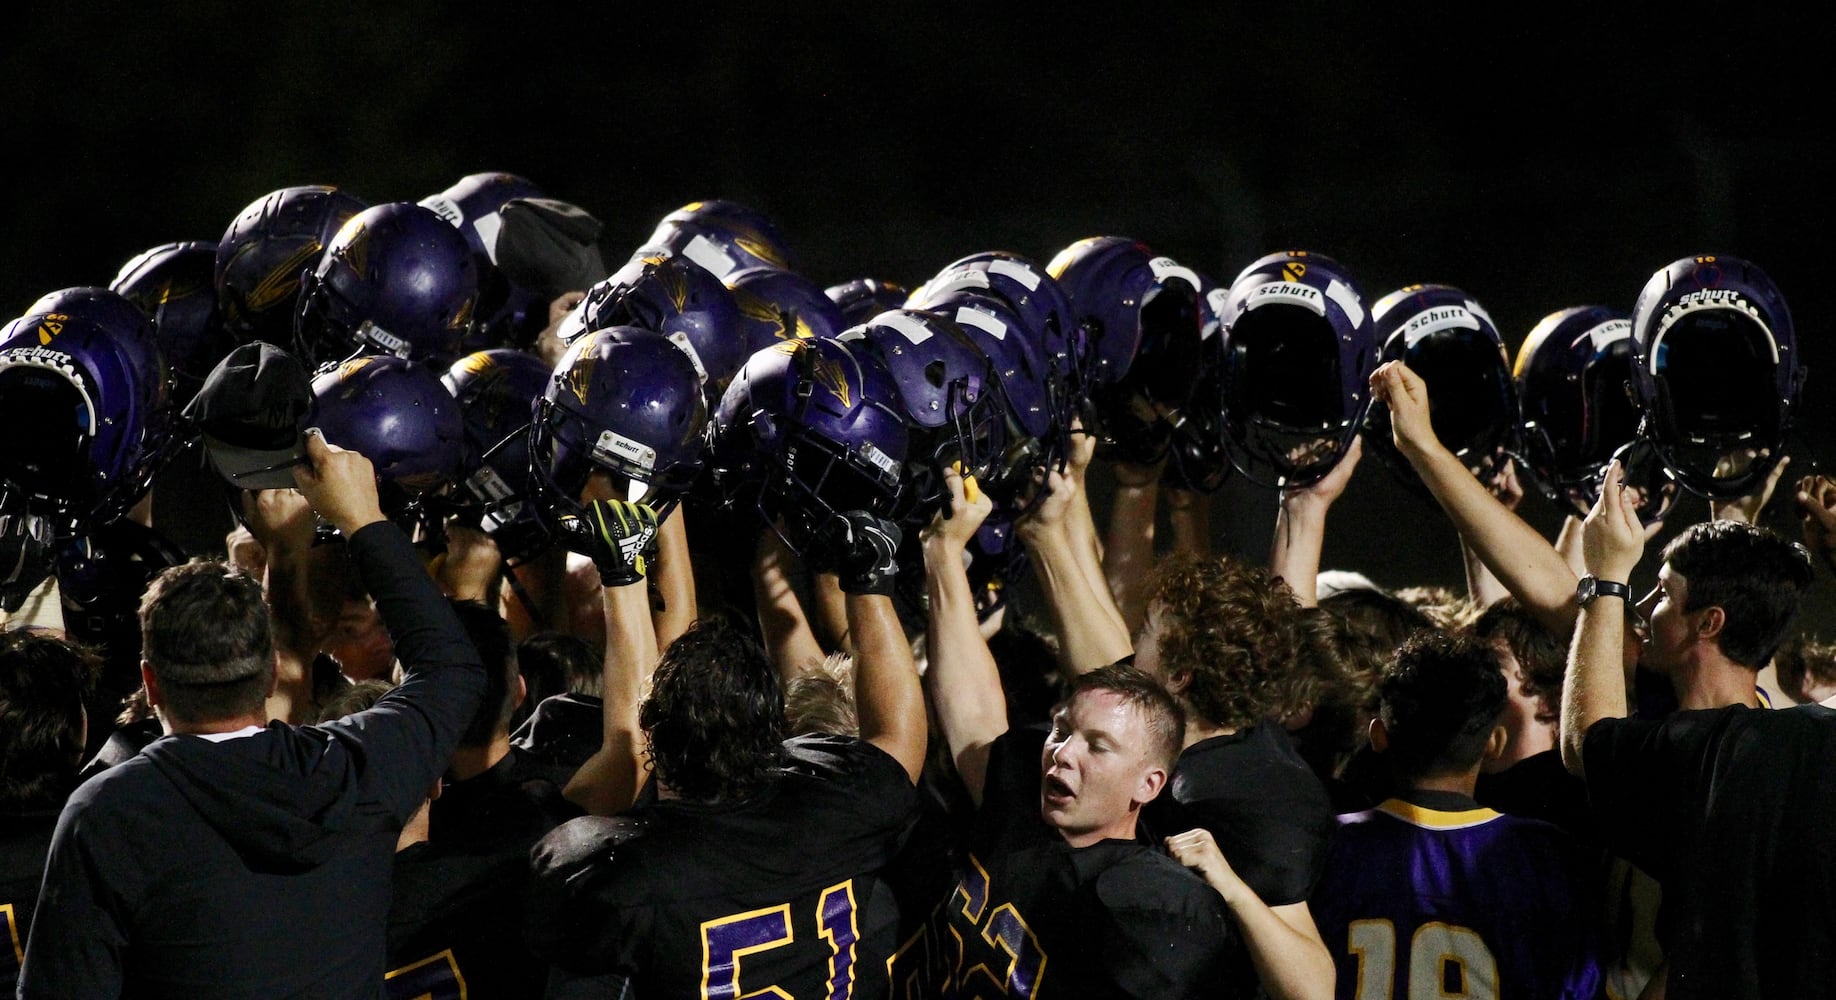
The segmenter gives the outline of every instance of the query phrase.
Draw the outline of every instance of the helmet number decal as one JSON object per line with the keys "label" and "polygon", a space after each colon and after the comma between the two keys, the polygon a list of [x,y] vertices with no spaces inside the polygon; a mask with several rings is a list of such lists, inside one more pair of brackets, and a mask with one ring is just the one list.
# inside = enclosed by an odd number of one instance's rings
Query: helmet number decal
{"label": "helmet number decal", "polygon": [[683,255],[724,281],[736,268],[735,263],[725,251],[715,243],[703,236],[697,234],[683,249]]}

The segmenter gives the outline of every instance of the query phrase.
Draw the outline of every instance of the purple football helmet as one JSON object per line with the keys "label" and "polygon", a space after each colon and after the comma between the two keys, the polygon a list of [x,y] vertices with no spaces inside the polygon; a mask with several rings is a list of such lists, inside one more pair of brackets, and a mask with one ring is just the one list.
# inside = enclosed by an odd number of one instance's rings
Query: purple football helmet
{"label": "purple football helmet", "polygon": [[547,300],[537,293],[512,283],[497,266],[496,250],[504,206],[514,199],[543,197],[543,192],[531,181],[511,173],[485,172],[466,176],[443,191],[420,199],[419,205],[428,208],[459,230],[471,249],[479,283],[479,297],[475,312],[476,322],[464,346],[476,350],[487,346],[527,340],[547,324]]}
{"label": "purple football helmet", "polygon": [[752,268],[729,275],[727,282],[741,317],[740,331],[746,357],[783,340],[814,337],[823,338],[834,337],[847,327],[841,311],[818,284],[794,272],[771,268]]}
{"label": "purple football helmet", "polygon": [[159,533],[126,517],[93,527],[83,537],[73,538],[61,548],[55,569],[66,632],[79,641],[106,648],[125,642],[137,649],[141,638],[138,611],[148,586],[163,569],[186,563],[187,554]]}
{"label": "purple football helmet", "polygon": [[1121,237],[1095,237],[1076,242],[1056,255],[1047,269],[1058,281],[1091,342],[1090,404],[1085,414],[1087,429],[1095,431],[1111,453],[1128,461],[1149,464],[1163,459],[1171,437],[1171,424],[1188,402],[1198,370],[1203,319],[1200,298],[1205,283],[1196,273],[1165,256],[1157,256],[1145,243]]}
{"label": "purple football helmet", "polygon": [[639,252],[641,256],[653,250],[662,250],[671,255],[685,257],[725,281],[738,271],[755,267],[768,267],[796,271],[797,262],[774,224],[761,213],[732,201],[712,200],[692,202],[665,216]]}
{"label": "purple football helmet", "polygon": [[325,366],[361,353],[389,354],[445,370],[455,358],[472,323],[478,288],[477,269],[465,238],[432,210],[406,201],[375,206],[353,216],[328,244],[316,269],[302,277],[302,291],[296,326],[296,351],[311,366]]}
{"label": "purple football helmet", "polygon": [[1766,273],[1750,262],[1730,256],[1701,255],[1681,259],[1654,273],[1638,297],[1631,318],[1637,355],[1634,382],[1647,436],[1672,476],[1687,489],[1711,499],[1729,499],[1755,493],[1781,458],[1805,372],[1797,356],[1794,326],[1784,296]]}
{"label": "purple football helmet", "polygon": [[155,473],[180,442],[173,433],[169,391],[152,324],[139,308],[118,294],[99,288],[73,288],[46,295],[0,332],[0,420],[21,431],[0,455],[0,490],[5,493],[4,513],[29,519],[44,518],[60,538],[68,538],[120,517],[142,498]]}
{"label": "purple football helmet", "polygon": [[914,294],[911,308],[928,308],[923,302],[961,289],[989,294],[1008,305],[1045,360],[1054,391],[1069,393],[1074,401],[1065,405],[1066,412],[1075,412],[1087,390],[1091,362],[1089,343],[1067,296],[1051,274],[1026,257],[1003,251],[987,251],[966,256],[948,265]]}
{"label": "purple football helmet", "polygon": [[741,317],[731,292],[707,271],[677,257],[639,256],[589,290],[584,300],[558,325],[557,336],[567,344],[592,331],[614,327],[637,327],[661,334],[685,353],[711,398],[716,399],[746,357],[740,334]]}
{"label": "purple football helmet", "polygon": [[436,371],[420,363],[389,355],[373,355],[354,358],[320,372],[313,380],[317,423],[327,442],[364,455],[373,465],[380,482],[384,511],[399,514],[459,478],[465,455],[465,430],[458,403],[447,390]]}
{"label": "purple football helmet", "polygon": [[850,327],[866,322],[882,312],[903,307],[909,296],[908,290],[898,284],[870,278],[863,278],[828,287],[823,291],[841,312],[844,324]]}
{"label": "purple football helmet", "polygon": [[220,322],[214,284],[216,245],[204,242],[169,243],[143,252],[125,264],[109,287],[139,307],[152,320],[158,344],[174,381],[175,403],[181,406],[195,394],[213,367],[237,345]]}
{"label": "purple football helmet", "polygon": [[291,351],[301,276],[316,269],[323,249],[350,218],[368,207],[368,203],[332,186],[300,186],[276,190],[248,205],[230,225],[217,246],[214,281],[223,328],[240,344],[259,339]]}
{"label": "purple football helmet", "polygon": [[1316,482],[1335,468],[1363,426],[1369,403],[1368,378],[1376,366],[1377,348],[1370,315],[1355,281],[1343,265],[1329,257],[1304,251],[1285,251],[1262,256],[1237,275],[1220,309],[1223,410],[1226,450],[1234,467],[1252,481],[1267,487],[1303,486]]}
{"label": "purple football helmet", "polygon": [[[1464,291],[1445,285],[1410,285],[1382,297],[1371,310],[1374,331],[1381,344],[1380,361],[1402,360],[1427,383],[1434,434],[1476,477],[1489,482],[1511,458],[1521,420],[1509,358],[1494,324],[1480,304]],[[1395,449],[1388,407],[1370,406],[1365,423],[1367,444],[1411,487],[1426,491],[1410,465]]]}
{"label": "purple football helmet", "polygon": [[1584,514],[1596,501],[1607,464],[1624,448],[1637,444],[1625,457],[1626,484],[1641,490],[1640,517],[1648,524],[1661,520],[1677,493],[1652,449],[1639,436],[1640,418],[1632,386],[1637,354],[1627,313],[1599,305],[1562,309],[1543,318],[1531,331],[1517,354],[1513,371],[1522,407],[1522,461],[1532,484],[1553,502],[1571,512]]}
{"label": "purple football helmet", "polygon": [[1062,467],[1068,452],[1069,415],[1055,409],[1061,400],[1051,392],[1046,363],[1031,340],[1021,332],[1021,321],[1005,303],[988,295],[960,288],[933,298],[929,310],[954,321],[993,363],[1009,423],[1005,433],[1006,449],[981,483],[997,503],[1020,509],[1028,505],[1022,498],[1035,495],[1036,472],[1052,466]]}
{"label": "purple football helmet", "polygon": [[440,380],[457,401],[463,421],[466,446],[457,507],[468,514],[476,513],[479,526],[494,539],[503,557],[513,563],[527,561],[545,548],[549,538],[528,501],[528,432],[536,399],[544,394],[552,371],[537,358],[517,350],[500,348],[473,353],[455,363]]}
{"label": "purple football helmet", "polygon": [[907,463],[910,480],[904,522],[909,526],[923,527],[949,499],[941,471],[957,462],[964,473],[980,479],[990,478],[1006,449],[1007,416],[992,363],[982,349],[953,321],[935,313],[901,309],[886,312],[838,337],[854,351],[870,353],[890,374],[898,390],[898,400],[911,429]]}
{"label": "purple football helmet", "polygon": [[1201,273],[1205,288],[1200,300],[1202,318],[1197,375],[1188,405],[1169,419],[1171,438],[1160,482],[1172,488],[1205,493],[1217,492],[1233,470],[1224,441],[1223,342],[1221,317],[1228,300],[1229,289],[1217,286]]}
{"label": "purple football helmet", "polygon": [[836,339],[789,339],[753,354],[729,385],[716,416],[715,475],[729,506],[753,509],[799,553],[845,511],[863,510],[887,519],[897,517],[902,501],[909,433],[891,376],[878,364]]}
{"label": "purple football helmet", "polygon": [[687,355],[659,333],[632,327],[615,327],[576,338],[557,365],[537,405],[529,433],[530,481],[540,517],[551,518],[578,511],[581,496],[594,472],[608,473],[619,499],[649,504],[664,518],[694,481],[706,446],[707,409],[700,381]]}

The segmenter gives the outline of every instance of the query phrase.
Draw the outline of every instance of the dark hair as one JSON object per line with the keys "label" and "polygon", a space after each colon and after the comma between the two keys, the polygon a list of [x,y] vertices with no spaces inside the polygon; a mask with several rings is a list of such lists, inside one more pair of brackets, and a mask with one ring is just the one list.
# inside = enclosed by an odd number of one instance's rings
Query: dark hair
{"label": "dark hair", "polygon": [[598,696],[602,691],[602,656],[588,642],[574,635],[555,631],[544,631],[529,636],[517,646],[517,660],[530,689],[529,703],[536,703],[543,698],[565,692]]}
{"label": "dark hair", "polygon": [[314,721],[321,723],[332,721],[369,709],[395,686],[389,682],[375,677],[353,682],[322,703]]}
{"label": "dark hair", "polygon": [[461,747],[478,748],[488,746],[497,734],[508,732],[509,720],[516,707],[515,690],[518,673],[516,652],[508,626],[496,611],[478,601],[449,601],[485,667],[486,687],[478,708],[459,741]]}
{"label": "dark hair", "polygon": [[1569,638],[1551,630],[1532,615],[1513,597],[1506,597],[1488,606],[1470,626],[1473,636],[1488,642],[1503,642],[1521,667],[1524,679],[1519,689],[1523,695],[1541,700],[1553,711],[1560,709]]}
{"label": "dark hair", "polygon": [[163,712],[170,718],[192,724],[230,719],[260,711],[273,684],[274,652],[271,618],[259,583],[222,562],[199,561],[162,570],[149,587],[141,605],[142,654],[159,683],[164,700]]}
{"label": "dark hair", "polygon": [[1682,575],[1686,584],[1686,613],[1717,605],[1722,608],[1726,619],[1718,638],[1721,653],[1736,663],[1757,670],[1764,667],[1782,643],[1814,574],[1808,549],[1765,529],[1735,521],[1719,520],[1693,525],[1665,547],[1664,558],[1673,572]]}
{"label": "dark hair", "polygon": [[1054,709],[1052,715],[1087,691],[1106,691],[1115,693],[1141,714],[1153,744],[1143,749],[1149,760],[1170,771],[1184,744],[1185,714],[1177,700],[1152,676],[1128,664],[1115,664],[1082,674],[1071,683],[1067,696]]}
{"label": "dark hair", "polygon": [[1261,568],[1223,556],[1174,558],[1156,574],[1147,600],[1150,613],[1157,613],[1160,630],[1160,674],[1170,679],[1184,672],[1190,679],[1182,694],[1196,716],[1222,728],[1244,728],[1293,707],[1297,605],[1287,585]]}
{"label": "dark hair", "polygon": [[97,652],[47,629],[17,627],[0,632],[0,806],[9,811],[33,805],[54,805],[74,786],[85,744],[85,701],[95,686],[103,662]]}
{"label": "dark hair", "polygon": [[1507,702],[1507,688],[1491,644],[1464,634],[1422,633],[1407,640],[1379,683],[1381,718],[1388,736],[1388,747],[1384,753],[1399,780],[1463,771],[1477,764]]}
{"label": "dark hair", "polygon": [[650,692],[640,707],[639,723],[646,736],[646,753],[659,778],[678,794],[689,800],[714,801],[743,797],[763,787],[781,757],[785,728],[785,703],[777,678],[759,643],[743,629],[722,616],[700,619],[664,651],[653,674]]}

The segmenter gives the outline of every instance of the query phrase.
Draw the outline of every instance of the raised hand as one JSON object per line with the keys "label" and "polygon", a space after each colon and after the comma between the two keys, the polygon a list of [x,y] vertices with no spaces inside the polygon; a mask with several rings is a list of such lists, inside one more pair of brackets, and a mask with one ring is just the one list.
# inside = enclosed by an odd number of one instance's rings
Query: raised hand
{"label": "raised hand", "polygon": [[588,503],[581,514],[563,516],[557,523],[557,536],[564,548],[590,557],[599,571],[602,587],[626,586],[643,580],[656,553],[658,519],[656,511],[648,505],[617,500],[595,500]]}

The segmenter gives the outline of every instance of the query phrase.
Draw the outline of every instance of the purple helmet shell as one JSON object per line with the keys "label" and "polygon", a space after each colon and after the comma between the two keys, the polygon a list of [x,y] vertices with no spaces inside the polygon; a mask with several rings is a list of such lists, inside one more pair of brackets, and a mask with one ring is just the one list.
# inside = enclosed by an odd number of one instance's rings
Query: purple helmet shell
{"label": "purple helmet shell", "polygon": [[651,504],[665,515],[696,478],[706,444],[707,410],[700,381],[687,356],[660,333],[632,327],[615,327],[590,333],[575,340],[553,370],[530,429],[531,484],[539,490],[540,511],[545,517],[573,509],[595,471],[609,473],[624,490],[624,499]]}
{"label": "purple helmet shell", "polygon": [[160,349],[174,380],[177,404],[183,405],[195,394],[212,368],[237,345],[220,323],[214,283],[216,245],[204,242],[170,243],[144,251],[125,264],[109,287],[138,306],[152,320]]}
{"label": "purple helmet shell", "polygon": [[1645,433],[1673,477],[1686,488],[1707,498],[1728,499],[1754,493],[1781,459],[1803,377],[1790,310],[1775,283],[1757,265],[1728,255],[1700,255],[1677,260],[1653,274],[1636,300],[1631,319],[1637,354],[1634,384],[1645,421]]}
{"label": "purple helmet shell", "polygon": [[459,405],[443,384],[439,374],[422,364],[388,354],[357,357],[320,372],[313,380],[317,425],[328,443],[361,453],[372,462],[380,482],[395,487],[400,495],[383,497],[386,506],[399,509],[408,500],[429,494],[458,479],[465,456],[465,433]]}
{"label": "purple helmet shell", "polygon": [[477,322],[464,346],[480,350],[492,345],[529,339],[547,323],[547,300],[535,291],[523,288],[510,281],[497,266],[496,244],[503,225],[502,209],[514,199],[543,197],[541,189],[531,181],[511,173],[485,172],[466,176],[443,191],[420,199],[418,204],[429,209],[457,228],[471,249],[479,280],[479,297],[475,312]]}
{"label": "purple helmet shell", "polygon": [[[1437,438],[1477,476],[1488,481],[1509,459],[1521,420],[1509,359],[1493,321],[1474,298],[1451,285],[1411,285],[1386,295],[1375,304],[1372,318],[1382,361],[1402,360],[1423,379],[1428,389],[1432,426]],[[1388,407],[1370,407],[1366,421],[1366,443],[1413,487],[1421,481],[1395,450]]]}
{"label": "purple helmet shell", "polygon": [[0,453],[0,481],[10,514],[24,510],[50,521],[60,536],[70,536],[121,516],[143,496],[154,474],[179,441],[171,432],[172,415],[165,373],[150,320],[137,307],[118,294],[99,288],[72,288],[45,296],[0,332],[0,414],[11,427],[27,429]]}
{"label": "purple helmet shell", "polygon": [[801,552],[832,519],[847,511],[863,510],[882,517],[897,517],[902,499],[909,433],[891,377],[874,359],[863,357],[838,339],[789,339],[755,353],[730,383],[716,416],[715,475],[729,505],[756,509],[766,524],[778,527],[790,547]]}
{"label": "purple helmet shell", "polygon": [[797,273],[782,269],[753,268],[732,274],[727,280],[741,317],[741,337],[747,356],[783,340],[814,337],[823,338],[833,337],[847,327],[840,309],[818,285]]}
{"label": "purple helmet shell", "polygon": [[1004,251],[985,251],[955,260],[913,294],[912,308],[928,308],[924,302],[961,289],[990,294],[1010,307],[1046,362],[1049,374],[1057,389],[1080,399],[1087,390],[1091,360],[1089,342],[1068,298],[1053,275],[1027,257]]}
{"label": "purple helmet shell", "polygon": [[797,260],[787,246],[774,223],[757,211],[733,201],[712,200],[692,202],[664,217],[639,253],[658,250],[689,259],[725,282],[738,271],[755,267],[768,267],[794,271],[798,268]]}
{"label": "purple helmet shell", "polygon": [[453,364],[441,381],[457,400],[464,425],[466,452],[460,482],[461,508],[478,512],[479,526],[495,540],[504,558],[518,563],[534,556],[548,541],[528,501],[528,432],[537,398],[546,390],[551,372],[539,359],[520,351],[500,347],[468,355]]}
{"label": "purple helmet shell", "polygon": [[682,259],[658,256],[635,257],[620,270],[591,288],[582,302],[561,323],[556,334],[566,344],[590,332],[616,326],[637,327],[659,333],[684,352],[709,392],[716,396],[747,356],[740,333],[742,319],[732,293],[708,272]]}
{"label": "purple helmet shell", "polygon": [[465,238],[432,210],[406,201],[372,207],[352,217],[326,247],[316,270],[304,277],[296,330],[298,355],[311,364],[322,365],[361,353],[387,354],[446,369],[459,353],[461,342],[471,327],[478,288],[478,272]]}
{"label": "purple helmet shell", "polygon": [[988,356],[953,321],[937,314],[913,310],[892,310],[840,335],[839,339],[877,359],[892,377],[903,413],[912,428],[908,468],[914,482],[906,522],[923,526],[949,497],[942,478],[942,469],[959,462],[964,473],[982,479],[989,478],[1006,449],[1007,420],[999,383]]}
{"label": "purple helmet shell", "polygon": [[1283,251],[1261,257],[1238,274],[1219,308],[1225,443],[1232,464],[1249,479],[1264,486],[1303,486],[1318,481],[1336,467],[1363,425],[1369,404],[1368,381],[1378,356],[1371,318],[1360,290],[1345,267],[1330,257],[1305,251]]}
{"label": "purple helmet shell", "polygon": [[278,189],[249,204],[230,225],[217,245],[214,282],[223,326],[239,344],[259,339],[289,350],[293,349],[294,319],[302,276],[317,268],[322,251],[347,220],[367,207],[367,202],[331,186],[303,186]]}

